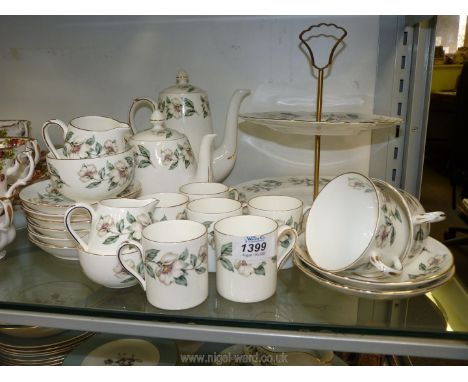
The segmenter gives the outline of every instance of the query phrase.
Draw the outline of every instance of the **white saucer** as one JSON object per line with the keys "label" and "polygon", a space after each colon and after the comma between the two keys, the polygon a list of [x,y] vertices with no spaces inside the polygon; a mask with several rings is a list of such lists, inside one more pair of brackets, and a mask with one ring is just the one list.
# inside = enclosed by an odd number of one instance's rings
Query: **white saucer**
{"label": "white saucer", "polygon": [[451,273],[454,268],[454,261],[452,253],[445,245],[433,238],[429,237],[423,252],[411,259],[410,263],[404,264],[404,270],[400,275],[375,278],[373,279],[348,272],[334,273],[318,268],[309,257],[306,250],[304,250],[305,246],[301,246],[302,251],[296,251],[295,255],[299,258],[304,265],[310,268],[316,273],[328,280],[344,285],[362,289],[367,289],[375,291],[396,290],[412,290],[425,287],[440,280],[444,280]]}

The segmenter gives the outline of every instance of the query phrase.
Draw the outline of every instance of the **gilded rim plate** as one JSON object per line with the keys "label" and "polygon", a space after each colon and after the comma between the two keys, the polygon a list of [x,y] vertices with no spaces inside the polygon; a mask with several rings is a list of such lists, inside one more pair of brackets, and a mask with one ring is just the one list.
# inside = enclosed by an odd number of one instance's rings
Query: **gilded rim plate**
{"label": "gilded rim plate", "polygon": [[175,343],[171,340],[152,338],[125,336],[106,334],[98,334],[86,341],[85,341],[73,350],[65,359],[63,363],[64,366],[128,366],[161,365],[175,365],[177,361],[177,349]]}
{"label": "gilded rim plate", "polygon": [[399,289],[385,290],[381,290],[363,289],[338,283],[328,279],[315,271],[305,263],[297,256],[293,256],[293,263],[305,274],[320,284],[331,288],[337,291],[345,293],[353,296],[383,300],[392,299],[409,298],[425,294],[436,288],[441,286],[450,281],[450,280],[455,274],[455,270],[454,266],[444,277],[430,283],[423,287],[419,288],[398,290]]}
{"label": "gilded rim plate", "polygon": [[243,113],[238,116],[245,121],[244,123],[261,125],[282,133],[302,135],[352,135],[377,129],[392,127],[401,123],[403,119],[399,118],[378,115],[354,113],[350,112],[324,112],[320,122],[316,122],[316,116],[314,112],[302,111],[296,111],[292,112],[284,111],[272,111],[268,112],[263,112]]}
{"label": "gilded rim plate", "polygon": [[[451,271],[454,266],[454,261],[452,253],[445,245],[433,238],[429,237],[423,252],[413,258],[406,264],[404,264],[404,270],[401,275],[375,278],[371,278],[348,272],[335,273],[324,270],[316,266],[308,256],[304,245],[301,245],[302,252],[296,251],[295,255],[306,265],[311,268],[317,273],[329,280],[340,284],[359,288],[377,290],[398,290],[419,288],[443,278]],[[303,241],[303,235],[299,238]]]}
{"label": "gilded rim plate", "polygon": [[[49,179],[44,180],[30,185],[21,190],[19,197],[24,204],[30,208],[47,214],[63,214],[65,210],[77,203],[69,199],[59,193],[51,184]],[[122,193],[117,196],[119,198],[131,198],[136,196],[141,190],[141,182],[135,181],[126,188]]]}
{"label": "gilded rim plate", "polygon": [[[305,206],[310,206],[313,201],[313,179],[311,176],[300,175],[296,176],[278,177],[273,177],[251,180],[234,186],[239,192],[239,200],[242,202],[246,202],[253,198],[253,197],[265,195],[284,195],[294,197],[302,200]],[[330,181],[333,177],[320,177],[320,189]]]}

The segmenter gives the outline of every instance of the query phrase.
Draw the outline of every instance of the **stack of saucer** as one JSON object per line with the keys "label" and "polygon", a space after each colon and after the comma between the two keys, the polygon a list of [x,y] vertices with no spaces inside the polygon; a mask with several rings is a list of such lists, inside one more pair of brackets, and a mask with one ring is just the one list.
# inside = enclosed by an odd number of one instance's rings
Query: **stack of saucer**
{"label": "stack of saucer", "polygon": [[409,255],[408,262],[403,265],[403,271],[400,275],[381,277],[373,277],[360,275],[351,271],[339,272],[332,272],[319,268],[311,259],[307,252],[303,235],[301,235],[293,260],[296,266],[308,276],[323,285],[348,294],[360,297],[370,297],[378,299],[384,299],[407,298],[425,294],[449,281],[455,273],[454,259],[452,254],[448,248],[440,242],[431,237],[428,238],[423,252],[413,257]]}
{"label": "stack of saucer", "polygon": [[[74,260],[78,260],[78,253],[75,240],[69,234],[65,227],[64,220],[64,216],[67,210],[76,203],[60,194],[52,185],[49,179],[32,184],[22,190],[19,195],[26,218],[28,234],[30,241],[45,251],[61,259]],[[78,212],[73,215],[72,224],[76,231],[82,238],[88,235],[91,223],[90,216],[84,212]],[[133,198],[139,195],[141,188],[140,183],[134,182],[117,197],[122,198]]]}
{"label": "stack of saucer", "polygon": [[0,365],[24,366],[28,365],[33,366],[50,365],[61,365],[69,352],[95,333],[90,332],[70,331],[63,331],[63,332],[52,336],[41,338],[17,338],[0,334]]}

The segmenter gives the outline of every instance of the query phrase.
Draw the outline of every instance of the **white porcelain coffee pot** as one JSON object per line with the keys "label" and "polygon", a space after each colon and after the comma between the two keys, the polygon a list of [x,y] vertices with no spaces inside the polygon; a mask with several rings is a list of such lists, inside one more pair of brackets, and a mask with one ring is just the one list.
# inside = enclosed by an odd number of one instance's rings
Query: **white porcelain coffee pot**
{"label": "white porcelain coffee pot", "polygon": [[[129,112],[129,124],[135,132],[135,113],[141,107],[148,107],[153,110],[158,109],[164,113],[167,127],[178,131],[187,137],[195,153],[195,158],[199,160],[198,154],[204,137],[214,132],[212,124],[211,113],[207,92],[190,84],[188,74],[181,69],[176,76],[176,85],[165,89],[159,93],[158,102],[146,97],[141,97],[134,100]],[[233,168],[235,163],[237,150],[238,115],[241,101],[252,92],[245,88],[234,91],[230,101],[226,119],[225,131],[223,141],[214,151],[212,157],[213,181],[220,182],[225,179]]]}
{"label": "white porcelain coffee pot", "polygon": [[129,139],[129,144],[134,147],[136,155],[135,180],[141,182],[142,188],[141,195],[146,195],[161,192],[177,192],[181,185],[192,182],[212,182],[211,155],[211,146],[216,134],[206,134],[201,141],[198,157],[198,165],[193,153],[192,148],[187,136],[175,130],[166,127],[163,113],[156,109],[151,116],[151,121],[153,128],[134,135]]}

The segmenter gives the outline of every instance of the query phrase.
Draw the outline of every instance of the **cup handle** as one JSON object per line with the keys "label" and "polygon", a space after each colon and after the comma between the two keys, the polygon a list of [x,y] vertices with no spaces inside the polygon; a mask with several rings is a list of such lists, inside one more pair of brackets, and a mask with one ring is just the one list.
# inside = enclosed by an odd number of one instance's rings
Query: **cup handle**
{"label": "cup handle", "polygon": [[417,224],[430,223],[434,223],[439,222],[445,220],[446,216],[444,212],[442,211],[433,211],[435,212],[430,212],[413,216],[412,221],[413,225]]}
{"label": "cup handle", "polygon": [[84,203],[78,203],[71,207],[66,211],[64,220],[65,226],[67,230],[76,242],[81,246],[84,251],[88,252],[89,248],[88,244],[84,242],[84,241],[75,231],[72,226],[71,221],[72,215],[76,209],[82,208],[86,210],[90,213],[92,221],[96,219],[94,210],[90,204]]}
{"label": "cup handle", "polygon": [[56,119],[52,119],[45,122],[45,123],[42,127],[42,135],[45,142],[47,146],[52,153],[56,159],[64,159],[59,156],[59,155],[57,150],[51,140],[49,134],[49,126],[53,125],[57,125],[62,128],[63,133],[64,140],[68,132],[68,127],[63,121]]}
{"label": "cup handle", "polygon": [[240,195],[238,190],[234,188],[230,187],[228,191],[228,194],[229,198],[233,199],[237,201],[239,200],[239,197]]}
{"label": "cup handle", "polygon": [[390,267],[383,263],[378,255],[371,255],[370,260],[371,264],[379,271],[387,275],[397,275],[401,274],[402,270],[402,265],[399,259],[397,257],[394,261],[394,267]]}
{"label": "cup handle", "polygon": [[153,110],[154,111],[158,109],[157,104],[153,99],[146,97],[141,97],[134,99],[131,106],[129,110],[129,125],[134,134],[138,133],[136,128],[135,121],[135,115],[137,111],[138,110],[142,107],[147,107]]}
{"label": "cup handle", "polygon": [[[30,150],[28,150],[18,155],[24,154],[25,154],[28,160],[29,164],[29,169],[27,173],[24,177],[19,179],[14,183],[12,184],[5,195],[7,198],[11,197],[14,191],[17,187],[26,185],[28,181],[32,178],[35,168],[34,160],[33,158]],[[19,164],[19,160],[17,156],[15,160],[15,167],[20,165]]]}
{"label": "cup handle", "polygon": [[284,225],[278,228],[277,239],[277,245],[282,248],[282,244],[280,241],[281,238],[286,235],[290,235],[290,239],[285,248],[283,253],[279,255],[277,262],[277,269],[279,270],[285,263],[293,252],[295,245],[297,241],[297,231],[287,225]]}
{"label": "cup handle", "polygon": [[0,204],[2,205],[4,213],[3,220],[0,224],[0,230],[5,230],[9,228],[12,225],[14,213],[12,205],[10,200],[8,199],[0,199]]}
{"label": "cup handle", "polygon": [[[123,250],[129,246],[133,246],[137,248],[141,258],[144,262],[144,255],[143,257],[144,252],[143,248],[140,243],[135,242],[131,242],[131,243],[126,241],[120,244],[117,250],[117,256],[120,264],[124,269],[135,277],[140,284],[143,290],[146,291],[146,282],[144,278],[138,273],[138,271],[128,266],[122,259],[123,255],[124,257]],[[145,266],[146,268],[146,263]]]}

